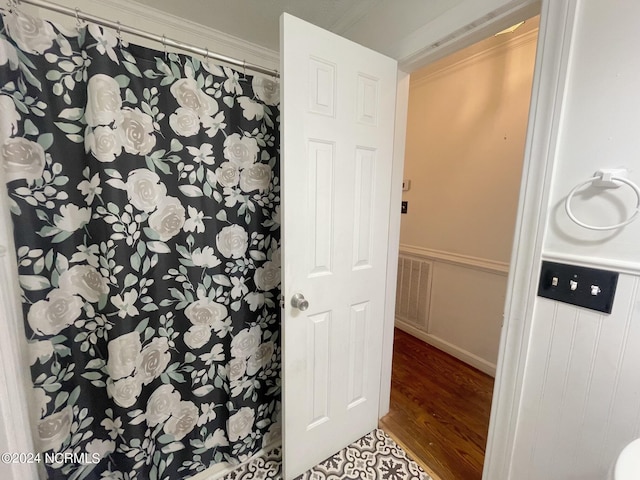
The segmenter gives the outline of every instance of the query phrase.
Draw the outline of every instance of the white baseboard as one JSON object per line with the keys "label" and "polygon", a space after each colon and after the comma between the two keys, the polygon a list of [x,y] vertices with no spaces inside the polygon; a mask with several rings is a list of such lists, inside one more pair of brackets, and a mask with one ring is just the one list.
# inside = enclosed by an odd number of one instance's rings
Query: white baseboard
{"label": "white baseboard", "polygon": [[396,318],[395,326],[407,333],[418,338],[431,345],[449,354],[491,376],[495,378],[496,370],[496,365],[484,359],[457,346],[412,326],[398,318]]}

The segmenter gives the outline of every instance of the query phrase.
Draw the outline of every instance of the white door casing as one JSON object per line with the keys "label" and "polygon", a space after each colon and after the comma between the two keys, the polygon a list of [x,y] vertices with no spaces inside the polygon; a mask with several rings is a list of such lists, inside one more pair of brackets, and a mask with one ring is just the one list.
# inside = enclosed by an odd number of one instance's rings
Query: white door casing
{"label": "white door casing", "polygon": [[[283,454],[285,479],[293,478],[376,427],[379,403],[392,168],[397,65],[393,60],[284,13],[281,19],[282,116],[281,120],[283,291]],[[290,302],[294,293],[303,293],[311,306],[304,312],[292,307]]]}

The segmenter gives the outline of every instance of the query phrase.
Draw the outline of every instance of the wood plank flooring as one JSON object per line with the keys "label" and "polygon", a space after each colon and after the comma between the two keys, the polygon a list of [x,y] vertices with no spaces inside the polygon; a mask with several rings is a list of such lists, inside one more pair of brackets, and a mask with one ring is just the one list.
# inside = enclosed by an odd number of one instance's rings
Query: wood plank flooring
{"label": "wood plank flooring", "polygon": [[488,428],[493,384],[493,378],[443,352],[396,328],[395,333],[390,412],[380,422],[381,427],[394,437],[442,480],[481,480]]}

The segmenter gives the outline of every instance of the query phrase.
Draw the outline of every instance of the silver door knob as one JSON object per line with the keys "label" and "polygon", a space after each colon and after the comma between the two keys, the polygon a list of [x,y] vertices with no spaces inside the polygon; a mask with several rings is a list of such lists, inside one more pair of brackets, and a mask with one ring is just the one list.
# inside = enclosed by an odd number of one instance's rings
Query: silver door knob
{"label": "silver door knob", "polygon": [[309,305],[309,303],[301,293],[297,293],[292,296],[291,301],[291,305],[295,308],[299,309],[300,311],[304,311],[308,309]]}

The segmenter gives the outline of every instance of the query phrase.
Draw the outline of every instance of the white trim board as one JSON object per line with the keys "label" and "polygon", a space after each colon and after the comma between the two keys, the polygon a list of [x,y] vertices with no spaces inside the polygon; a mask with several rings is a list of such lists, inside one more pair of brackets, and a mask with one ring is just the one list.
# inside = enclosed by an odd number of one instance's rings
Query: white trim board
{"label": "white trim board", "polygon": [[480,357],[438,337],[420,330],[410,325],[396,317],[396,327],[405,332],[449,354],[454,357],[495,378],[496,372],[496,365],[485,360]]}
{"label": "white trim board", "polygon": [[592,268],[610,270],[637,276],[640,276],[640,262],[632,260],[622,260],[600,257],[568,254],[566,253],[558,253],[550,251],[546,251],[542,253],[542,259],[558,263],[565,263]]}
{"label": "white trim board", "polygon": [[403,244],[400,244],[400,254],[418,257],[422,259],[433,260],[475,269],[502,275],[507,275],[509,271],[509,264],[505,262],[459,254],[452,252],[448,252]]}
{"label": "white trim board", "polygon": [[[381,377],[378,415],[380,419],[389,412],[390,404],[394,329],[397,283],[398,260],[400,244],[401,212],[399,208],[391,208],[389,218],[389,236],[386,262],[387,268],[384,315]],[[391,196],[391,205],[400,205],[402,197],[402,183],[404,167],[405,143],[408,115],[408,103],[410,83],[410,75],[398,69],[396,88],[396,104]]]}

